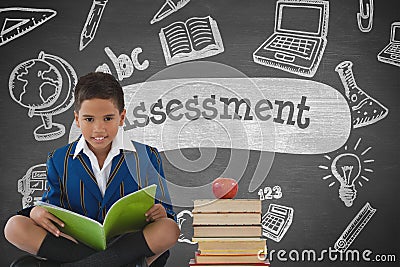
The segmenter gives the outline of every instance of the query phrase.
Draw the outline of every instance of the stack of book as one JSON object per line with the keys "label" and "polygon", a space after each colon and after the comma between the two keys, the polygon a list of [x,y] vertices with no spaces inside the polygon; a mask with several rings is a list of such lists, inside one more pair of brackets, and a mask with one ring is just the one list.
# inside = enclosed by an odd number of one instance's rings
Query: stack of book
{"label": "stack of book", "polygon": [[261,238],[262,234],[261,217],[262,214],[261,201],[257,199],[218,199],[216,200],[195,200],[193,211],[193,241],[198,243],[198,250],[196,251],[195,258],[190,260],[189,265],[199,267],[203,266],[211,267],[216,266],[223,267],[236,266],[234,267],[247,266],[269,266],[268,260],[266,260],[267,248],[266,240]]}

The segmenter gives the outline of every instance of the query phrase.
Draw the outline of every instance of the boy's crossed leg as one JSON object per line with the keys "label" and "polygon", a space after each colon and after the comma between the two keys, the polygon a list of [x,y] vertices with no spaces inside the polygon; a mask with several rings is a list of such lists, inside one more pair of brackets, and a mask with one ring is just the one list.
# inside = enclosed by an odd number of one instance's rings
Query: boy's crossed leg
{"label": "boy's crossed leg", "polygon": [[121,236],[111,243],[106,250],[98,252],[82,244],[76,242],[65,235],[57,237],[49,233],[28,217],[17,215],[9,220],[5,228],[5,235],[7,240],[19,248],[29,253],[64,263],[60,266],[70,267],[75,266],[118,266],[135,262],[145,255],[148,266],[164,252],[170,248],[176,243],[180,233],[178,226],[173,220],[166,218],[159,219],[149,224],[140,232],[126,234]]}
{"label": "boy's crossed leg", "polygon": [[69,236],[62,233],[57,237],[49,233],[30,218],[22,215],[17,215],[10,218],[5,227],[4,233],[7,240],[18,248],[31,254],[61,262],[66,262],[77,261],[94,253],[96,251],[83,244],[77,242]]}
{"label": "boy's crossed leg", "polygon": [[135,262],[145,255],[147,263],[149,266],[153,261],[177,242],[180,232],[176,222],[168,218],[161,218],[149,224],[141,231],[123,235],[112,242],[106,250],[97,252],[79,261],[78,261],[61,265],[67,267],[82,266],[119,266]]}

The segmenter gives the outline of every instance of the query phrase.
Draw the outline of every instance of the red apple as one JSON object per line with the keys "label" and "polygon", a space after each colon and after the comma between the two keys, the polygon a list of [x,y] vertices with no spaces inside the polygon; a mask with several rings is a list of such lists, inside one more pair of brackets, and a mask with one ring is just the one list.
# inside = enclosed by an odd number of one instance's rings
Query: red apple
{"label": "red apple", "polygon": [[237,193],[238,189],[238,186],[237,181],[231,178],[224,178],[220,177],[215,179],[212,184],[212,188],[214,195],[218,198],[226,199],[230,199],[234,198]]}

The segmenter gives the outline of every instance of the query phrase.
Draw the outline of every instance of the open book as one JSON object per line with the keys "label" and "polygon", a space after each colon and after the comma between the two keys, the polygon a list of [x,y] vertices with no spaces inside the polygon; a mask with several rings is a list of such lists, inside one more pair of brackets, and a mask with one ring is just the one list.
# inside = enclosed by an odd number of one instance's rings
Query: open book
{"label": "open book", "polygon": [[109,240],[113,237],[120,234],[137,231],[141,229],[147,224],[145,214],[154,204],[154,201],[157,185],[151,185],[123,197],[113,204],[107,213],[103,224],[92,219],[66,209],[47,203],[39,201],[34,204],[44,208],[64,222],[64,226],[61,231],[73,237],[79,241],[97,250],[105,250]]}
{"label": "open book", "polygon": [[208,57],[224,52],[224,47],[216,21],[209,16],[206,17],[194,17],[189,19],[185,22],[175,22],[166,27],[162,28],[159,34],[161,44],[167,66],[170,65],[181,62]]}

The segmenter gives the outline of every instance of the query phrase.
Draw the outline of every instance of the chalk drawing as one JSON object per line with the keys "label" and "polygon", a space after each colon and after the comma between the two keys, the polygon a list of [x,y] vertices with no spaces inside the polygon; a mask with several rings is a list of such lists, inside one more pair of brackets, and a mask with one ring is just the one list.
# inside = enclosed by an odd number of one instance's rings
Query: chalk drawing
{"label": "chalk drawing", "polygon": [[[361,141],[360,137],[352,149],[348,149],[347,144],[344,148],[344,152],[341,152],[336,156],[325,155],[324,158],[330,161],[330,166],[320,165],[319,169],[330,170],[331,174],[326,175],[321,179],[326,180],[333,177],[336,178],[340,185],[339,190],[339,197],[344,203],[346,207],[351,207],[357,195],[356,184],[362,187],[364,182],[368,182],[369,180],[366,173],[373,173],[373,169],[368,165],[375,162],[375,160],[365,157],[372,147],[368,147],[359,152]],[[336,183],[332,182],[328,185],[331,187]]]}
{"label": "chalk drawing", "polygon": [[260,188],[258,192],[259,198],[260,200],[264,200],[279,199],[283,196],[281,187],[278,185],[277,185],[273,187],[272,188],[268,186],[267,186],[263,188]]}
{"label": "chalk drawing", "polygon": [[[335,151],[345,145],[351,130],[351,116],[348,104],[344,96],[337,90],[322,83],[301,79],[249,78],[230,67],[216,62],[194,61],[174,65],[163,70],[146,82],[123,86],[127,112],[124,128],[127,138],[157,147],[164,155],[170,164],[183,171],[194,172],[202,171],[214,162],[217,148],[231,149],[229,164],[219,176],[224,177],[243,177],[241,173],[247,168],[250,151],[261,151],[259,160],[249,184],[249,192],[257,192],[267,177],[275,152],[298,154],[323,154]],[[192,205],[192,195],[206,199],[214,198],[210,183],[184,189],[172,182],[168,186],[173,203],[185,207]],[[198,148],[202,156],[195,160],[188,159],[180,151],[186,148]],[[69,141],[75,140],[79,135],[79,130],[72,122]],[[226,78],[204,78],[216,73]]]}
{"label": "chalk drawing", "polygon": [[31,59],[21,63],[15,67],[11,73],[9,80],[9,92],[13,100],[22,106],[28,109],[28,117],[40,116],[43,124],[34,130],[34,136],[37,141],[44,141],[57,139],[64,135],[65,131],[65,125],[54,123],[52,119],[54,115],[62,113],[72,106],[73,102],[73,93],[74,87],[77,81],[77,76],[71,65],[62,58],[41,51],[37,59]]}
{"label": "chalk drawing", "polygon": [[329,2],[316,0],[278,0],[276,6],[274,33],[253,53],[253,62],[263,65],[276,68],[302,76],[310,77],[314,76],[323,55],[327,42],[327,36],[329,16]]}
{"label": "chalk drawing", "polygon": [[159,34],[161,44],[165,59],[167,65],[177,64],[176,63],[210,57],[224,52],[224,48],[221,36],[216,21],[209,16],[205,17],[194,17],[189,19],[185,22],[178,21],[173,23],[166,27],[162,28]]}
{"label": "chalk drawing", "polygon": [[376,209],[372,208],[368,201],[349,224],[341,235],[335,243],[334,248],[338,251],[343,252],[347,250],[348,248],[363,229],[375,213]]}
{"label": "chalk drawing", "polygon": [[[105,52],[108,56],[112,62],[115,68],[119,80],[122,81],[123,79],[131,77],[136,69],[141,71],[147,69],[149,65],[149,61],[145,60],[140,64],[138,57],[141,52],[142,54],[142,49],[139,47],[134,48],[131,53],[131,57],[125,54],[122,54],[117,57],[109,47],[105,47]],[[104,63],[96,68],[96,72],[103,72],[111,74],[111,70],[107,64]]]}
{"label": "chalk drawing", "polygon": [[377,57],[380,62],[386,63],[394,65],[398,67],[400,67],[400,22],[393,22],[391,25],[391,30],[390,41],[388,45],[379,53]]}
{"label": "chalk drawing", "polygon": [[103,64],[97,67],[95,71],[96,72],[101,72],[105,73],[112,74],[110,69],[108,65],[105,63],[103,63]]}
{"label": "chalk drawing", "polygon": [[[359,0],[360,4],[360,10],[358,14],[357,12],[357,20],[360,31],[365,32],[370,32],[372,28],[373,24],[373,20],[374,8],[373,0]],[[363,26],[366,24],[368,26]],[[366,21],[367,23],[364,22]]]}
{"label": "chalk drawing", "polygon": [[26,208],[33,205],[35,201],[40,200],[42,195],[47,187],[47,183],[46,164],[38,164],[28,169],[25,175],[20,179],[19,179],[17,183],[18,187],[18,192],[22,194],[22,208]]}
{"label": "chalk drawing", "polygon": [[291,225],[293,220],[294,213],[294,209],[290,207],[274,204],[270,204],[267,213],[263,215],[262,220],[263,236],[271,239],[277,242],[280,242],[284,236]]}
{"label": "chalk drawing", "polygon": [[388,113],[388,109],[383,105],[375,99],[370,96],[363,90],[358,86],[355,80],[352,68],[353,64],[351,61],[344,61],[336,66],[335,71],[338,73],[343,85],[345,89],[345,94],[347,98],[352,111],[352,119],[353,127],[357,128],[369,125],[379,121],[386,117]]}
{"label": "chalk drawing", "polygon": [[165,0],[165,2],[162,6],[154,16],[150,23],[151,24],[153,24],[161,20],[175,12],[182,8],[191,1],[189,0]]}
{"label": "chalk drawing", "polygon": [[8,8],[0,8],[0,21],[1,25],[0,40],[0,46],[1,46],[25,34],[46,22],[55,16],[57,13],[56,11],[49,9],[28,8],[20,7],[12,7]]}
{"label": "chalk drawing", "polygon": [[99,24],[104,10],[108,1],[109,0],[93,0],[92,5],[91,7],[83,28],[81,33],[80,40],[79,51],[83,50],[94,38]]}
{"label": "chalk drawing", "polygon": [[[192,218],[193,216],[192,212],[188,210],[183,210],[177,214],[177,223],[181,232],[179,238],[178,237],[178,242],[191,244],[195,244],[198,242],[194,242],[189,239],[190,238],[185,237],[183,231],[184,227],[184,223],[188,218]],[[186,223],[186,226],[192,227],[192,224],[190,223]]]}
{"label": "chalk drawing", "polygon": [[[306,80],[257,78],[246,80],[239,78],[200,78],[198,79],[180,79],[155,81],[125,86],[127,113],[124,129],[131,139],[150,144],[164,151],[180,148],[212,147],[231,148],[299,154],[312,154],[329,153],[343,146],[346,142],[351,130],[351,119],[348,105],[344,97],[336,90],[324,84]],[[255,86],[259,91],[252,91],[251,86]],[[213,139],[212,144],[205,141]]]}

